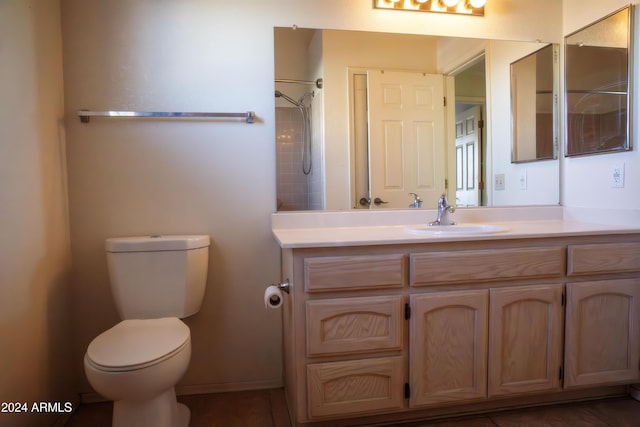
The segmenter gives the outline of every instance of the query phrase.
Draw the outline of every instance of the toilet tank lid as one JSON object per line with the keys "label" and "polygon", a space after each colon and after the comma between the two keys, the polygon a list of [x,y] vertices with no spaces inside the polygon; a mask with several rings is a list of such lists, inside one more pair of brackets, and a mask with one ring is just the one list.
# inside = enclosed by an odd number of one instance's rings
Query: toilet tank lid
{"label": "toilet tank lid", "polygon": [[150,236],[118,237],[106,239],[105,246],[107,252],[141,252],[164,251],[186,250],[207,247],[210,243],[209,235],[152,235]]}

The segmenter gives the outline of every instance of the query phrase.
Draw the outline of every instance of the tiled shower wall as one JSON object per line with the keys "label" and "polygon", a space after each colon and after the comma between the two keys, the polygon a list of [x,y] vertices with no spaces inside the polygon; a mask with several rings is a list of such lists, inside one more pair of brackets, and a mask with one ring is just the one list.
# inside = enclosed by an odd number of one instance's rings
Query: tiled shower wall
{"label": "tiled shower wall", "polygon": [[276,136],[277,158],[277,194],[279,211],[302,210],[315,210],[324,208],[323,194],[322,163],[321,131],[320,118],[316,112],[318,108],[312,109],[312,130],[311,134],[312,144],[312,166],[310,175],[303,174],[302,163],[303,133],[304,129],[302,115],[298,108],[292,107],[276,107]]}

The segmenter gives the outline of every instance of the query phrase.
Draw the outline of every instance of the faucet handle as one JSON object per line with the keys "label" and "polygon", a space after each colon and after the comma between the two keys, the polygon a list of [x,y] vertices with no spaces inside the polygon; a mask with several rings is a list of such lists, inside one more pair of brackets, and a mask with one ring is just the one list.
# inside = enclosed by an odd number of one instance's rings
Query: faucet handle
{"label": "faucet handle", "polygon": [[423,206],[423,202],[419,195],[417,193],[409,192],[408,194],[409,196],[413,196],[413,200],[409,207],[420,208]]}
{"label": "faucet handle", "polygon": [[438,200],[438,206],[444,208],[448,206],[448,202],[447,197],[445,192],[444,191]]}
{"label": "faucet handle", "polygon": [[455,211],[455,207],[450,205],[447,198],[446,193],[443,193],[438,201],[438,208],[442,210],[446,210],[452,213]]}

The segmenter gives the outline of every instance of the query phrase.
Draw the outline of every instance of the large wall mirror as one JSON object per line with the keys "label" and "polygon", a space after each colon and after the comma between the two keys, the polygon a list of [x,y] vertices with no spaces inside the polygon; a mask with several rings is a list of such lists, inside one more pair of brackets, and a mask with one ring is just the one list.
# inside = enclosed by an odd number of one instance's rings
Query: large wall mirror
{"label": "large wall mirror", "polygon": [[629,6],[571,34],[565,38],[566,120],[566,156],[573,156],[631,150],[630,132],[631,103],[630,94],[633,62],[630,56],[632,35],[632,10]]}
{"label": "large wall mirror", "polygon": [[[523,164],[512,163],[510,64],[548,46],[544,43],[353,31],[292,28],[274,28],[274,47],[278,210],[408,208],[415,205],[410,192],[419,194],[425,208],[435,209],[439,195],[446,191],[450,201],[460,207],[532,205],[557,205],[559,201],[559,167],[557,159]],[[557,71],[551,78],[557,83]]]}
{"label": "large wall mirror", "polygon": [[558,46],[550,44],[533,53],[515,61],[511,65],[511,91],[512,113],[511,119],[512,135],[512,163],[539,161],[557,158],[557,119],[558,79],[554,78],[558,73]]}

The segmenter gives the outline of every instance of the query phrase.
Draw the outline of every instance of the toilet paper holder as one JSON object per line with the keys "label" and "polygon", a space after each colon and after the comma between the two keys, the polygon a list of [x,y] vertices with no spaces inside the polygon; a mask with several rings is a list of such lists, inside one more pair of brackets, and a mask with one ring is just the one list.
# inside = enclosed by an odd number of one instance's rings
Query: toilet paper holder
{"label": "toilet paper holder", "polygon": [[290,291],[290,286],[288,278],[284,280],[283,283],[276,284],[272,284],[271,286],[275,286],[280,290],[286,292],[288,295]]}

